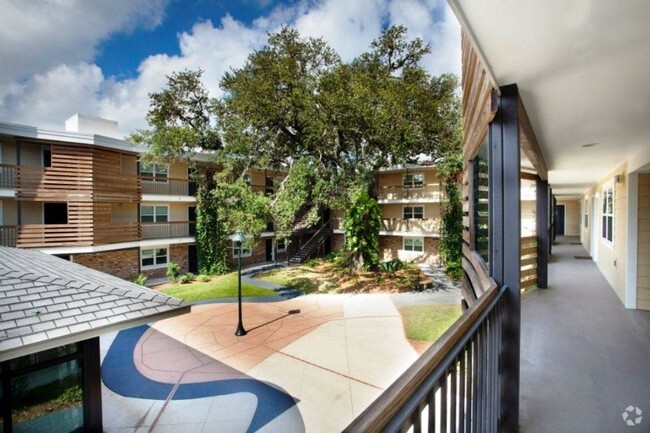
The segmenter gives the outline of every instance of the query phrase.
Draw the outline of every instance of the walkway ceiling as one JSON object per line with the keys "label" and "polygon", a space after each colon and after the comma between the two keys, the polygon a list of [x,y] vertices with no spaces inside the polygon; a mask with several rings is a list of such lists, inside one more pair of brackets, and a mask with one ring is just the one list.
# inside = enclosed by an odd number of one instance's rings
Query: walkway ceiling
{"label": "walkway ceiling", "polygon": [[619,2],[608,0],[499,0],[493,1],[449,0],[460,20],[473,36],[499,86],[516,83],[549,169],[549,181],[556,195],[577,197],[618,165],[638,154],[644,160],[650,153],[650,0],[627,0]]}

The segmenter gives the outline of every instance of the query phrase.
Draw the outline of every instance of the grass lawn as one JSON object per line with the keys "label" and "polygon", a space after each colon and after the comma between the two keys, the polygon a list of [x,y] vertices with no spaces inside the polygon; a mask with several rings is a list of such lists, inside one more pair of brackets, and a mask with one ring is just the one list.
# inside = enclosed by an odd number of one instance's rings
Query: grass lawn
{"label": "grass lawn", "polygon": [[436,340],[460,317],[461,313],[460,305],[454,304],[435,304],[433,305],[419,305],[400,308],[399,311],[403,319],[406,335],[409,340],[432,342]]}
{"label": "grass lawn", "polygon": [[[238,291],[237,273],[233,272],[222,276],[213,278],[211,282],[196,282],[189,284],[178,284],[170,285],[162,289],[161,292],[187,301],[196,301],[208,299],[221,298],[237,297]],[[260,297],[276,295],[275,291],[242,281],[242,296],[247,297]]]}

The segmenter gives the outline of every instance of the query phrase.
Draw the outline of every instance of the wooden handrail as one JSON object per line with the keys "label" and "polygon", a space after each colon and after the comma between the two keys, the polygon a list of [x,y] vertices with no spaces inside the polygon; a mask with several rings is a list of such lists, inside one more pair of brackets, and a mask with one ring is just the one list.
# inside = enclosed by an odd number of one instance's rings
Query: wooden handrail
{"label": "wooden handrail", "polygon": [[407,403],[425,381],[438,370],[446,367],[446,361],[452,362],[460,348],[464,346],[481,324],[487,315],[494,307],[505,291],[507,287],[498,288],[493,286],[473,305],[419,358],[368,407],[345,429],[343,433],[355,433],[362,432],[367,433],[381,432],[395,416]]}

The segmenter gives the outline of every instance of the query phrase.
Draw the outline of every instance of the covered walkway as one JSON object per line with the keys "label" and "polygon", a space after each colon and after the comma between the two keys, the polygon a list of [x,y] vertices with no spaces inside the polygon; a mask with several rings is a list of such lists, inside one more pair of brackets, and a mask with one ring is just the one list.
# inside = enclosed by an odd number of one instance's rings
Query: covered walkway
{"label": "covered walkway", "polygon": [[[522,296],[521,366],[521,406],[520,419],[521,431],[526,433],[549,432],[587,432],[650,431],[650,311],[626,310],[593,261],[575,258],[588,255],[577,238],[558,238],[549,267],[549,289],[539,289]],[[627,426],[622,413],[630,406],[638,407],[644,413],[639,425]],[[638,420],[637,415],[627,415],[627,419]]]}

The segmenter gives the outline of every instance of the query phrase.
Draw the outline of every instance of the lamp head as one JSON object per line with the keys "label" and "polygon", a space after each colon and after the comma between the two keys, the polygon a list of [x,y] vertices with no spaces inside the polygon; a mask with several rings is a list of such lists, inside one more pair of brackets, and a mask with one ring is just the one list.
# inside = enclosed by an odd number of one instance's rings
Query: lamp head
{"label": "lamp head", "polygon": [[241,230],[237,230],[234,235],[232,239],[234,242],[241,243],[245,241],[245,238]]}

